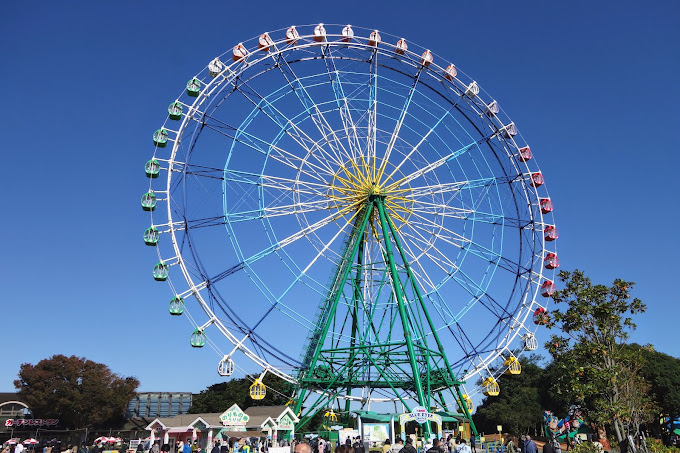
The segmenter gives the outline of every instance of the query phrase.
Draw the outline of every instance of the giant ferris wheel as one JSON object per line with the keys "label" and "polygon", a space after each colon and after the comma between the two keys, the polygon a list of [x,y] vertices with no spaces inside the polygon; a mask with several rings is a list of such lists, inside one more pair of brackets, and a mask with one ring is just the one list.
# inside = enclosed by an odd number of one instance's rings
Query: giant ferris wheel
{"label": "giant ferris wheel", "polygon": [[557,237],[550,199],[531,150],[497,102],[455,65],[408,41],[373,30],[319,24],[272,31],[238,45],[216,58],[186,84],[186,90],[169,106],[167,122],[152,135],[156,151],[145,167],[150,184],[141,206],[151,213],[151,226],[144,232],[144,243],[157,248],[159,260],[153,270],[154,279],[171,283],[170,314],[187,316],[194,328],[186,332],[193,347],[211,346],[219,355],[218,372],[226,377],[242,362],[262,373],[250,392],[255,396],[264,394],[267,374],[275,374],[294,385],[291,403],[305,422],[321,409],[349,410],[379,402],[395,403],[407,411],[419,405],[460,411],[469,419],[473,394],[498,395],[498,374],[520,372],[519,354],[536,348],[535,328],[546,321],[546,302],[554,290],[553,271],[559,264],[553,242]]}

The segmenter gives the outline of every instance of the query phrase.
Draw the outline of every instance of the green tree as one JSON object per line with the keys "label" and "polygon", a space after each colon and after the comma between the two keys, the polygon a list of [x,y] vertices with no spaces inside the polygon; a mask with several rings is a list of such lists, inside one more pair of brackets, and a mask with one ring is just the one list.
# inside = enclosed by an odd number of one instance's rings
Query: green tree
{"label": "green tree", "polygon": [[496,432],[497,425],[502,425],[504,431],[516,435],[529,432],[533,433],[540,428],[542,421],[542,409],[539,396],[539,387],[543,371],[537,364],[539,356],[533,355],[529,358],[523,357],[519,358],[523,369],[519,375],[501,375],[498,381],[500,389],[499,395],[494,397],[490,396],[483,399],[481,404],[473,415],[473,420],[479,432]]}
{"label": "green tree", "polygon": [[619,443],[628,434],[635,434],[639,428],[639,423],[649,419],[653,411],[653,407],[646,395],[647,384],[640,374],[642,360],[639,353],[625,347],[629,334],[636,328],[632,316],[643,312],[647,309],[640,299],[630,297],[633,282],[616,279],[611,286],[593,285],[581,270],[571,272],[561,271],[558,277],[565,287],[552,295],[557,307],[551,314],[551,320],[547,327],[561,330],[562,335],[552,335],[546,346],[556,363],[559,379],[554,382],[552,390],[574,395],[582,405],[589,419],[600,425],[611,424]]}
{"label": "green tree", "polygon": [[139,381],[133,377],[124,378],[113,373],[106,365],[75,356],[56,355],[42,360],[35,365],[25,363],[21,365],[18,379],[13,382],[21,397],[31,408],[37,418],[56,418],[66,428],[81,428],[114,424],[121,421],[129,401],[134,397]]}
{"label": "green tree", "polygon": [[655,403],[661,413],[674,419],[676,417],[680,417],[680,359],[671,356],[654,350],[651,346],[642,346],[637,344],[633,344],[629,347],[634,351],[639,351],[643,359],[640,373],[649,384],[651,393]]}
{"label": "green tree", "polygon": [[258,376],[254,375],[249,375],[243,378],[233,379],[228,381],[214,384],[194,396],[189,413],[202,413],[223,412],[235,403],[244,410],[251,406],[274,405],[282,405],[288,403],[291,392],[290,384],[282,379],[274,375],[268,375],[262,380],[267,388],[266,396],[261,400],[253,400],[249,394],[250,387]]}

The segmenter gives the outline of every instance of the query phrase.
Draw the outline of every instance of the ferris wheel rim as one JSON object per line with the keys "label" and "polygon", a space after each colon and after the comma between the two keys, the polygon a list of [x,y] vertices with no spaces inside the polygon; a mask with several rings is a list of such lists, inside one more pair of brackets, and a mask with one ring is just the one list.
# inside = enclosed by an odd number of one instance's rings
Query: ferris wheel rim
{"label": "ferris wheel rim", "polygon": [[[173,246],[177,255],[169,260],[176,259],[182,270],[184,277],[190,288],[188,292],[197,298],[201,306],[211,318],[215,318],[214,324],[219,326],[222,334],[233,344],[237,344],[240,340],[230,332],[228,328],[215,316],[215,314],[203,298],[201,294],[201,283],[195,283],[190,272],[186,269],[178,243],[175,237],[174,227],[172,222],[173,216],[171,209],[170,203],[167,203],[168,209],[168,224],[172,238]],[[273,372],[277,369],[267,362],[262,360],[257,354],[241,344],[239,349],[247,356],[256,363],[265,368],[269,369]],[[168,163],[171,167],[173,164],[178,143],[173,144],[173,151]],[[519,331],[514,331],[506,343],[509,344],[521,333]],[[169,176],[165,192],[169,195],[171,192],[171,178]],[[189,117],[184,117],[180,131],[185,128],[185,122],[190,121]],[[280,377],[287,376],[291,382],[295,379],[286,373],[281,372]],[[537,277],[538,281],[543,280],[542,267],[538,267],[541,271]],[[197,99],[189,110],[199,111],[195,104],[200,100]],[[536,285],[535,294],[529,298],[535,300],[538,293],[538,285]],[[525,310],[524,317],[521,322],[524,323],[530,312]],[[337,44],[330,41],[323,44],[332,46]],[[540,222],[545,225],[543,221],[543,214],[538,211],[541,217]],[[308,47],[318,46],[318,44],[310,43]],[[346,46],[346,43],[337,43],[340,46]],[[271,58],[270,56],[263,56],[262,59]],[[541,249],[545,249],[544,240]],[[484,365],[489,362],[483,361]],[[159,259],[163,259],[160,256],[159,250]],[[439,70],[444,70],[440,66]],[[472,377],[473,375],[465,377]]]}

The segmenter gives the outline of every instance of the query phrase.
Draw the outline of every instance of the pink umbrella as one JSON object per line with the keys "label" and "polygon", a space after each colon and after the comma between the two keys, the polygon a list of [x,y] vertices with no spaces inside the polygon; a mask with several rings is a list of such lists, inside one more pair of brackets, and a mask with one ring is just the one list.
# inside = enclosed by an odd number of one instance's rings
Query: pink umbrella
{"label": "pink umbrella", "polygon": [[23,441],[23,444],[34,445],[39,443],[39,441],[33,438],[30,438]]}
{"label": "pink umbrella", "polygon": [[17,444],[19,439],[17,438],[12,438],[5,442],[5,443],[9,445],[13,445]]}

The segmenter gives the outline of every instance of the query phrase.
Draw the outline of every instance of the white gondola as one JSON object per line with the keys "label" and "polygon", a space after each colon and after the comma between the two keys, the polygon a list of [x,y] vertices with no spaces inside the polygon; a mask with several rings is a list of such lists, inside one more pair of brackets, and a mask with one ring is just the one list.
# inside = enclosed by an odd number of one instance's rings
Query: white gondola
{"label": "white gondola", "polygon": [[381,41],[381,37],[378,31],[379,30],[374,30],[369,36],[368,44],[373,47],[378,46],[378,45]]}
{"label": "white gondola", "polygon": [[404,53],[408,50],[408,46],[405,40],[402,38],[403,39],[399,39],[396,45],[395,52],[399,55],[404,55]]}
{"label": "white gondola", "polygon": [[287,29],[286,33],[285,42],[292,45],[296,44],[298,39],[300,38],[299,32],[297,30],[295,26],[292,26]]}
{"label": "white gondola", "polygon": [[507,139],[511,139],[513,137],[517,135],[517,130],[515,125],[511,122],[502,128],[500,132],[503,137]]}
{"label": "white gondola", "polygon": [[220,60],[219,58],[216,58],[210,62],[208,66],[208,70],[211,77],[213,78],[220,74],[223,70],[224,69],[224,65]]}
{"label": "white gondola", "polygon": [[314,41],[319,42],[323,42],[326,38],[327,33],[323,25],[324,24],[318,24],[314,29],[313,33],[313,37]]}
{"label": "white gondola", "polygon": [[244,44],[240,43],[238,45],[234,47],[232,54],[232,57],[235,62],[238,62],[243,61],[247,54],[247,49],[242,45]]}
{"label": "white gondola", "polygon": [[528,351],[533,351],[537,350],[538,346],[538,343],[536,338],[534,334],[530,333],[527,333],[523,338],[524,348]]}
{"label": "white gondola", "polygon": [[349,42],[353,39],[354,35],[354,32],[349,24],[343,28],[341,41],[345,42]]}
{"label": "white gondola", "polygon": [[428,67],[432,62],[433,61],[433,57],[432,53],[428,50],[426,50],[421,56],[420,62],[424,67]]}
{"label": "white gondola", "polygon": [[487,105],[485,109],[485,113],[489,118],[493,117],[497,115],[499,111],[499,106],[497,102],[498,101],[493,100],[490,104]]}
{"label": "white gondola", "polygon": [[269,34],[265,32],[259,37],[258,42],[258,47],[261,51],[265,52],[269,51],[270,48],[274,43],[272,39],[269,35]]}
{"label": "white gondola", "polygon": [[228,356],[224,356],[219,362],[217,370],[219,375],[224,377],[229,376],[233,374],[235,368],[235,364],[233,360]]}
{"label": "white gondola", "polygon": [[453,64],[449,64],[446,69],[444,75],[447,80],[451,81],[455,80],[454,79],[457,75],[457,71],[454,65]]}
{"label": "white gondola", "polygon": [[479,93],[479,87],[475,80],[474,81],[470,83],[466,89],[465,94],[467,96],[471,98],[472,98],[476,97]]}

